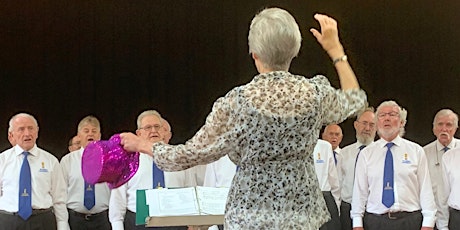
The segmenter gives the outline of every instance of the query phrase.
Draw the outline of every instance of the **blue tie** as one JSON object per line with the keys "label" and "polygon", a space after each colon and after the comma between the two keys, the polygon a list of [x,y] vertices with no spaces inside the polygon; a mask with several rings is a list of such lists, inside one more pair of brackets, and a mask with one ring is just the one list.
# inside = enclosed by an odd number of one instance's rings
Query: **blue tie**
{"label": "blue tie", "polygon": [[335,165],[337,165],[337,152],[335,151],[333,151],[333,154]]}
{"label": "blue tie", "polygon": [[450,148],[446,146],[446,148],[445,146],[442,150],[445,152],[449,150]]}
{"label": "blue tie", "polygon": [[363,149],[367,146],[365,145],[361,145],[359,148],[359,150],[355,159],[354,172],[354,176],[355,174],[357,161],[360,153],[362,149]]}
{"label": "blue tie", "polygon": [[31,216],[32,212],[31,195],[32,197],[31,184],[31,175],[30,166],[27,158],[29,153],[30,152],[23,152],[24,157],[20,173],[19,194],[19,207],[18,214],[22,219],[26,220]]}
{"label": "blue tie", "polygon": [[356,157],[355,162],[355,169],[356,167],[357,160],[362,149],[363,149],[367,146],[365,145],[361,145],[359,148],[359,150]]}
{"label": "blue tie", "polygon": [[395,144],[391,142],[390,142],[386,144],[387,150],[387,151],[385,159],[384,171],[383,184],[382,203],[388,208],[390,208],[394,203],[394,177],[393,162],[393,158],[391,150],[391,147]]}
{"label": "blue tie", "polygon": [[153,188],[161,188],[159,187],[165,188],[164,176],[164,172],[157,167],[155,163],[153,163]]}
{"label": "blue tie", "polygon": [[84,198],[84,206],[89,210],[91,210],[95,205],[95,185],[90,184],[85,181]]}

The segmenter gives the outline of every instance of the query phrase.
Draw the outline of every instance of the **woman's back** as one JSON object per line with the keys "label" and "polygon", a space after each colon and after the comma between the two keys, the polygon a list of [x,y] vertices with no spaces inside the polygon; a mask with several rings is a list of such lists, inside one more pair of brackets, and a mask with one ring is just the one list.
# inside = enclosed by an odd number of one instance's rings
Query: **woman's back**
{"label": "woman's back", "polygon": [[[243,86],[236,88],[226,96],[226,101],[233,105],[229,117],[229,123],[234,124],[234,128],[231,132],[236,144],[235,149],[228,155],[240,168],[233,181],[226,213],[226,219],[227,227],[234,229],[263,229],[267,228],[284,229],[317,229],[327,220],[329,215],[317,181],[313,163],[310,156],[318,138],[320,127],[324,124],[330,122],[337,122],[343,120],[356,110],[353,106],[363,106],[365,99],[362,91],[349,91],[346,95],[343,91],[333,89],[324,77],[316,77],[310,80],[300,76],[291,75],[287,72],[279,71],[256,76],[251,82]],[[349,99],[354,98],[361,103]],[[322,108],[338,108],[336,110]]]}

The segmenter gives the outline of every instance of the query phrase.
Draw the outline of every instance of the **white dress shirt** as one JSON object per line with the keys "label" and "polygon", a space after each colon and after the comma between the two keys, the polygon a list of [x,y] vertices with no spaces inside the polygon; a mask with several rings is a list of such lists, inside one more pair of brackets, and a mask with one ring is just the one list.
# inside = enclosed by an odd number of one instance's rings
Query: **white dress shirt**
{"label": "white dress shirt", "polygon": [[[441,202],[440,200],[440,205],[444,212],[448,213],[448,208],[450,207],[457,210],[460,210],[460,147],[457,147],[448,151],[444,154],[442,158],[443,174],[442,173],[444,184],[444,192]],[[447,217],[447,223],[449,220]]]}
{"label": "white dress shirt", "polygon": [[198,165],[184,170],[179,171],[165,172],[164,173],[165,183],[168,188],[181,188],[186,187],[203,186],[206,169],[206,165]]}
{"label": "white dress shirt", "polygon": [[65,181],[67,185],[67,191],[68,195],[67,204],[67,208],[72,210],[76,212],[88,214],[94,214],[102,212],[107,210],[109,206],[110,190],[107,183],[98,183],[94,185],[95,191],[95,206],[88,211],[84,205],[84,200],[85,182],[82,173],[82,156],[84,149],[83,147],[64,156],[61,160],[62,171],[63,171]]}
{"label": "white dress shirt", "polygon": [[421,210],[423,217],[422,226],[433,227],[435,223],[436,206],[434,200],[426,157],[422,147],[415,143],[397,136],[393,141],[394,145],[391,150],[393,156],[394,174],[394,191],[395,203],[389,208],[382,204],[383,177],[384,165],[387,149],[385,145],[389,142],[381,139],[364,148],[361,152],[357,162],[355,180],[353,191],[351,217],[353,220],[353,227],[363,227],[362,219],[365,211],[376,214],[383,214],[389,212],[405,211],[409,212]]}
{"label": "white dress shirt", "polygon": [[[124,225],[123,225],[125,214],[127,210],[136,213],[136,197],[137,190],[152,189],[153,187],[153,158],[146,154],[140,154],[139,161],[139,167],[135,175],[125,184],[117,188],[112,190],[110,198],[109,209],[109,218],[113,230],[120,230],[124,229]],[[164,172],[165,186],[169,188],[186,187],[201,185],[198,178],[204,178],[204,170],[202,170],[203,166],[198,167],[194,167],[190,169],[176,172]]]}
{"label": "white dress shirt", "polygon": [[[437,212],[436,225],[438,229],[443,230],[448,229],[448,210],[443,209],[439,206],[443,195],[445,194],[444,190],[444,186],[442,178],[442,158],[444,154],[443,146],[437,139],[423,147],[426,155],[431,178],[433,192],[435,200],[437,207]],[[460,140],[454,138],[447,146],[450,150],[456,147],[460,147]]]}
{"label": "white dress shirt", "polygon": [[[237,167],[230,159],[227,154],[218,160],[214,162],[210,163],[206,166],[206,169],[204,181],[204,186],[209,187],[225,187],[229,188],[236,173]],[[209,230],[218,230],[217,224],[212,226],[207,229]]]}
{"label": "white dress shirt", "polygon": [[314,159],[315,170],[319,183],[321,191],[331,192],[337,205],[338,210],[340,210],[340,189],[337,171],[335,164],[331,145],[329,142],[319,139],[314,148],[314,151],[312,156]]}
{"label": "white dress shirt", "polygon": [[[68,213],[66,207],[66,200],[67,198],[65,182],[62,173],[61,167],[56,157],[46,151],[39,148],[35,145],[29,152],[28,160],[30,165],[32,185],[32,209],[46,209],[52,207],[56,218],[58,229],[70,229],[68,222]],[[0,209],[9,212],[18,212],[19,176],[24,157],[25,156],[21,153],[25,151],[17,145],[0,154]]]}
{"label": "white dress shirt", "polygon": [[338,161],[339,162],[341,158],[341,154],[342,148],[341,149],[338,145],[337,148],[332,150],[334,152],[335,150],[336,154],[336,159],[338,165]]}
{"label": "white dress shirt", "polygon": [[364,145],[358,142],[356,142],[343,148],[342,149],[340,155],[340,160],[337,165],[340,184],[341,193],[341,197],[342,201],[346,202],[351,204],[352,200],[353,186],[354,181],[355,169],[356,160],[360,151],[359,147]]}
{"label": "white dress shirt", "polygon": [[233,163],[227,155],[225,155],[218,160],[207,165],[206,170],[204,182],[204,186],[209,187],[230,187],[234,176],[236,173],[237,166]]}

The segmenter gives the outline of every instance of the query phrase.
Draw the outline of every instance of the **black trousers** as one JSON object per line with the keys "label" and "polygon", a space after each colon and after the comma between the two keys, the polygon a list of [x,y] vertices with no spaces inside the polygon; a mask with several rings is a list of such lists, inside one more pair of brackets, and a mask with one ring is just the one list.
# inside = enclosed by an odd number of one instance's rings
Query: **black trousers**
{"label": "black trousers", "polygon": [[69,209],[68,211],[69,213],[69,223],[71,230],[109,230],[111,229],[111,225],[109,221],[108,215],[108,211],[107,210],[97,214],[89,215],[82,214]]}
{"label": "black trousers", "polygon": [[422,222],[423,218],[421,211],[410,212],[410,213],[406,212],[395,214],[390,216],[386,214],[378,215],[380,214],[374,214],[366,212],[364,216],[363,222],[365,230],[387,230],[391,229],[397,230],[401,229],[402,230],[420,230],[422,226]]}
{"label": "black trousers", "polygon": [[352,230],[352,220],[350,216],[351,206],[351,204],[343,201],[341,202],[340,211],[340,215],[341,229],[344,230]]}
{"label": "black trousers", "polygon": [[54,213],[50,210],[46,212],[30,216],[27,220],[23,220],[20,216],[10,214],[0,213],[0,230],[56,230],[57,226],[56,219]]}
{"label": "black trousers", "polygon": [[456,209],[449,208],[449,221],[448,226],[450,230],[460,230],[460,210],[456,210]]}
{"label": "black trousers", "polygon": [[326,223],[322,226],[321,225],[320,230],[341,230],[341,226],[339,214],[338,210],[337,205],[330,191],[323,191],[323,196],[326,202],[327,207],[329,212],[331,216],[331,220]]}
{"label": "black trousers", "polygon": [[186,226],[181,226],[161,227],[146,227],[143,225],[137,225],[136,227],[136,213],[127,210],[124,221],[124,229],[127,230],[139,230],[146,229],[165,230],[186,230],[189,228]]}

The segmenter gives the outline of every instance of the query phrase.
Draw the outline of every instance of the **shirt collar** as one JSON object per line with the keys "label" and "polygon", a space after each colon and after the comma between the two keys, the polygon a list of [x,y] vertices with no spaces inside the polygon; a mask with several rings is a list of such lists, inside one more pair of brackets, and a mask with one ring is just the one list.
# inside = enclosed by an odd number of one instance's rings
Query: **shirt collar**
{"label": "shirt collar", "polygon": [[[28,151],[31,155],[36,156],[38,155],[38,148],[36,144]],[[13,148],[14,151],[16,155],[19,155],[23,153],[24,151],[19,145],[15,145]]]}
{"label": "shirt collar", "polygon": [[397,137],[390,141],[384,140],[382,137],[379,141],[379,146],[383,148],[385,147],[387,143],[391,142],[395,144],[393,145],[400,146],[402,143],[403,139],[398,135]]}
{"label": "shirt collar", "polygon": [[[439,141],[440,140],[436,140],[436,150],[438,151],[443,150],[445,146],[442,145]],[[453,138],[451,142],[445,147],[449,147],[447,148],[451,149],[456,147],[454,141],[455,143],[455,139]]]}
{"label": "shirt collar", "polygon": [[359,147],[363,145],[365,146],[366,146],[366,147],[370,145],[375,141],[373,141],[366,145],[358,141],[357,140],[355,148],[357,149],[361,148]]}

